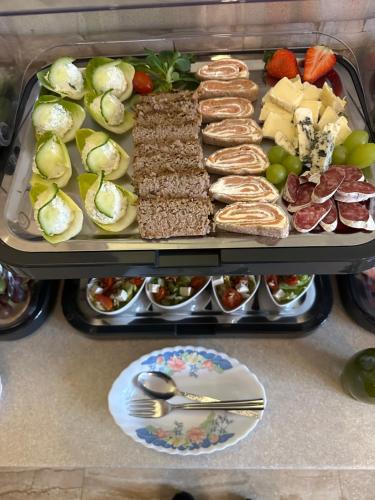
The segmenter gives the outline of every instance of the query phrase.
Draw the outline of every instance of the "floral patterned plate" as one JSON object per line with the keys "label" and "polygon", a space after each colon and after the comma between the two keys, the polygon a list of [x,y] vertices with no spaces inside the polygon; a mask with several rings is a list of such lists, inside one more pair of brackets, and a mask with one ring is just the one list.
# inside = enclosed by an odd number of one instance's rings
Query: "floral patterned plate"
{"label": "floral patterned plate", "polygon": [[[262,417],[263,412],[259,412],[258,417],[246,417],[226,412],[202,411],[175,411],[161,419],[140,419],[129,417],[127,410],[127,401],[146,397],[134,382],[136,375],[142,371],[153,370],[161,371],[172,376],[181,390],[222,399],[266,398],[264,388],[256,376],[244,365],[222,353],[200,347],[180,346],[155,351],[142,357],[127,367],[114,382],[108,397],[109,409],[115,421],[126,434],[145,446],[161,452],[183,455],[197,455],[222,450],[237,443],[253,430]],[[173,403],[186,401],[185,398],[177,396],[169,401]]]}

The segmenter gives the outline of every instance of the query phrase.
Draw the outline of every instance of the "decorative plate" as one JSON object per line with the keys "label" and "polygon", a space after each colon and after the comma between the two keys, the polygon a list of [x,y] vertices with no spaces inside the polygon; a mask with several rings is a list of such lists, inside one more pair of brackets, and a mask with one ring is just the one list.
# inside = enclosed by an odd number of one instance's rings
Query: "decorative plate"
{"label": "decorative plate", "polygon": [[[266,401],[265,391],[255,374],[237,360],[219,352],[201,347],[179,346],[155,351],[140,358],[127,367],[114,382],[108,396],[109,410],[117,424],[126,434],[145,446],[161,452],[183,455],[197,455],[222,450],[237,443],[251,432],[262,417],[263,412],[257,412],[257,416],[247,417],[226,412],[206,411],[183,411],[177,410],[159,419],[147,419],[133,418],[128,415],[127,408],[128,401],[145,397],[144,393],[135,385],[134,380],[138,373],[151,370],[164,372],[173,377],[179,389],[193,393],[210,396],[219,399],[239,399],[262,398]],[[177,396],[168,401],[175,403],[188,401],[184,398]]]}

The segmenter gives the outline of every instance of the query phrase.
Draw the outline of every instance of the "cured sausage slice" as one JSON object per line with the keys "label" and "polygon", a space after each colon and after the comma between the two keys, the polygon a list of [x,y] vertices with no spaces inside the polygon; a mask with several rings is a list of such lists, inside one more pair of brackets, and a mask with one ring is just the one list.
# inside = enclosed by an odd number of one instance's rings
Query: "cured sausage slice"
{"label": "cured sausage slice", "polygon": [[279,192],[272,184],[263,177],[253,176],[227,176],[221,178],[211,185],[209,192],[213,198],[226,203],[241,202],[263,202],[274,203],[279,197]]}
{"label": "cured sausage slice", "polygon": [[209,172],[221,175],[228,175],[232,174],[243,175],[252,175],[261,173],[265,171],[269,165],[269,161],[267,156],[261,148],[260,146],[252,144],[243,144],[243,145],[221,149],[216,151],[207,158],[205,162],[206,167]]}
{"label": "cured sausage slice", "polygon": [[331,204],[330,200],[329,200],[321,204],[314,203],[307,207],[300,210],[294,214],[293,219],[293,224],[296,230],[303,233],[308,232],[315,228],[326,215],[327,215],[331,208]]}
{"label": "cured sausage slice", "polygon": [[199,68],[196,73],[198,79],[203,80],[232,80],[240,78],[249,78],[249,71],[247,65],[243,61],[236,59],[226,58],[222,59],[210,61]]}
{"label": "cured sausage slice", "polygon": [[339,201],[348,203],[352,203],[366,200],[375,197],[375,186],[367,182],[355,181],[344,181],[340,186],[335,195],[335,198]]}
{"label": "cured sausage slice", "polygon": [[341,222],[347,226],[355,228],[366,229],[371,222],[369,211],[365,205],[359,202],[347,203],[339,201],[338,204],[339,217]]}
{"label": "cured sausage slice", "polygon": [[332,165],[329,169],[340,167],[343,171],[345,175],[345,182],[358,181],[362,181],[364,180],[364,176],[362,170],[354,166],[350,166],[344,165],[343,166],[337,165]]}
{"label": "cured sausage slice", "polygon": [[215,121],[217,121],[228,118],[246,118],[251,116],[254,112],[254,108],[250,100],[236,97],[222,97],[218,98],[206,99],[199,102],[199,111],[202,115],[202,119],[204,123]]}
{"label": "cured sausage slice", "polygon": [[334,193],[338,190],[340,186],[343,182],[345,178],[345,174],[342,167],[332,167],[320,176],[319,182],[314,189],[312,194],[311,199],[314,203],[322,203],[326,201],[332,197]]}
{"label": "cured sausage slice", "polygon": [[330,199],[331,204],[331,208],[327,215],[320,221],[320,226],[327,232],[334,232],[337,227],[338,220],[338,216],[337,209],[335,201],[331,200]]}
{"label": "cured sausage slice", "polygon": [[289,174],[286,183],[285,183],[283,191],[282,196],[284,200],[291,203],[295,203],[297,198],[297,193],[300,186],[300,182],[299,178],[296,174],[290,173]]}
{"label": "cured sausage slice", "polygon": [[311,203],[311,199],[312,193],[315,187],[315,184],[308,182],[300,185],[297,191],[296,202],[289,204],[287,208],[289,212],[293,213],[298,211],[310,205]]}

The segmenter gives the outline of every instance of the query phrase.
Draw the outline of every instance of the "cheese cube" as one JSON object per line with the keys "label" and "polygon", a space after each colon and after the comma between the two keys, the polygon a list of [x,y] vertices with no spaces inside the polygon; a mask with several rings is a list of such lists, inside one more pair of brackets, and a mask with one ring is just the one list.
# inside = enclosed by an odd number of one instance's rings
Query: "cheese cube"
{"label": "cheese cube", "polygon": [[335,123],[339,125],[339,131],[337,136],[336,137],[335,141],[335,145],[339,145],[343,143],[347,137],[351,134],[352,131],[348,125],[348,120],[343,116],[341,116]]}
{"label": "cheese cube", "polygon": [[322,103],[327,106],[331,106],[337,113],[343,112],[346,105],[346,100],[339,97],[335,95],[331,88],[332,87],[329,87],[327,83],[324,83],[320,99],[321,99]]}
{"label": "cheese cube", "polygon": [[300,105],[299,107],[310,109],[312,116],[313,123],[317,125],[319,117],[319,112],[322,105],[323,104],[319,101],[315,100],[302,100]]}
{"label": "cheese cube", "polygon": [[291,80],[296,88],[296,89],[303,90],[303,86],[300,75],[297,75],[297,76],[291,79]]}
{"label": "cheese cube", "polygon": [[318,123],[318,127],[321,131],[327,123],[335,123],[338,119],[339,117],[335,110],[330,106],[327,106]]}
{"label": "cheese cube", "polygon": [[313,85],[308,82],[304,82],[303,85],[303,99],[306,100],[311,100],[316,101],[314,100],[319,100],[321,96],[322,90],[314,85]]}
{"label": "cheese cube", "polygon": [[319,113],[320,117],[322,116],[324,112],[327,108],[327,106],[325,106],[322,102],[321,105]]}
{"label": "cheese cube", "polygon": [[290,120],[288,121],[292,121],[293,117],[293,115],[284,109],[279,106],[278,106],[272,102],[266,102],[263,106],[261,110],[261,112],[259,118],[260,121],[265,121],[267,117],[270,112],[273,112],[280,115],[284,115]]}
{"label": "cheese cube", "polygon": [[292,113],[297,108],[302,100],[303,96],[303,91],[296,88],[292,81],[285,77],[284,76],[269,92],[269,96],[272,102],[286,110]]}
{"label": "cheese cube", "polygon": [[275,143],[283,148],[290,154],[294,156],[296,152],[294,145],[285,135],[282,131],[277,131],[274,138]]}
{"label": "cheese cube", "polygon": [[289,141],[293,142],[296,134],[296,130],[294,124],[284,115],[280,115],[270,111],[263,125],[263,135],[274,140],[276,132],[281,131],[289,140]]}

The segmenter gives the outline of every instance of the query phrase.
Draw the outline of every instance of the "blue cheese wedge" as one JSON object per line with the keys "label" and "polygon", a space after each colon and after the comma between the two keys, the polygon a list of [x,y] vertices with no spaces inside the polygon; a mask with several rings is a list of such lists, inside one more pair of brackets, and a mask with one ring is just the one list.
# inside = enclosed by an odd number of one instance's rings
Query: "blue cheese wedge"
{"label": "blue cheese wedge", "polygon": [[294,119],[296,125],[297,131],[298,143],[299,157],[302,162],[306,165],[311,165],[311,160],[310,156],[314,141],[315,134],[313,122],[313,118],[312,113],[310,109],[301,107],[295,110]]}
{"label": "blue cheese wedge", "polygon": [[303,91],[296,86],[293,82],[286,77],[283,77],[269,92],[269,97],[273,103],[281,107],[287,111],[293,113],[295,109],[299,106],[303,98]]}
{"label": "blue cheese wedge", "polygon": [[333,150],[335,145],[335,141],[340,129],[339,124],[335,123],[329,123],[325,125],[322,131],[316,133],[315,142],[313,148],[311,152],[311,157],[312,173],[317,172],[322,172],[326,171],[329,166],[331,162]]}

